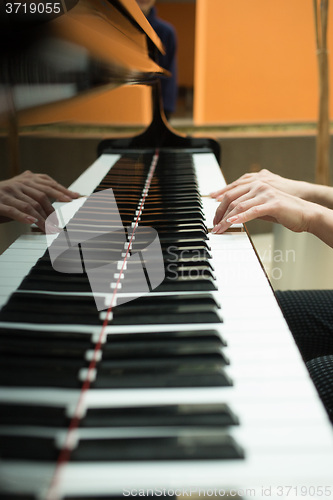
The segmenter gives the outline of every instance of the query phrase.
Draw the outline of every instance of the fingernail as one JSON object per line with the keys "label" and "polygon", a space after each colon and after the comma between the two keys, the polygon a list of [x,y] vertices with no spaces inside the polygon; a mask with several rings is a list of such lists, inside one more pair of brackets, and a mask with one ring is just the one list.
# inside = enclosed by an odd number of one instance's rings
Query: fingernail
{"label": "fingernail", "polygon": [[33,223],[39,222],[38,221],[38,219],[32,216],[29,216],[29,215],[25,217],[25,219],[27,222],[32,224]]}
{"label": "fingernail", "polygon": [[211,233],[215,234],[221,227],[221,224],[216,225],[212,230]]}
{"label": "fingernail", "polygon": [[227,219],[228,224],[229,223],[232,223],[237,221],[239,218],[239,216],[233,216]]}

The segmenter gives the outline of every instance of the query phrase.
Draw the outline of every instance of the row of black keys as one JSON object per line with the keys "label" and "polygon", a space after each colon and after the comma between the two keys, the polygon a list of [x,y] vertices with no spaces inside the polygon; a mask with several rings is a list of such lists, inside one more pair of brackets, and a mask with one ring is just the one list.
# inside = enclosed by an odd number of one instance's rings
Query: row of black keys
{"label": "row of black keys", "polygon": [[[197,413],[181,415],[176,407],[134,409],[132,414],[126,409],[89,409],[85,418],[80,421],[81,425],[123,426],[127,424],[129,428],[144,426],[176,426],[168,435],[159,432],[150,436],[124,435],[85,438],[83,433],[78,445],[71,453],[71,460],[123,460],[214,459],[243,458],[243,452],[228,433],[220,428],[236,423],[229,410],[202,405]],[[110,336],[102,349],[102,355],[92,386],[97,388],[194,387],[231,385],[231,381],[224,371],[227,360],[223,353],[223,342],[215,331],[174,332]],[[168,274],[158,291],[209,290],[215,289],[208,260],[209,250],[205,242],[206,235],[199,199],[192,201],[196,183],[191,180],[192,172],[168,178],[163,171],[163,189],[154,180],[139,224],[157,226],[166,265],[176,257],[176,270],[183,278],[172,282]],[[80,387],[84,376],[80,378],[80,371],[90,363],[82,358],[87,351],[81,336],[72,332],[48,332],[6,329],[1,331],[2,365],[1,383],[8,386],[57,387]],[[170,296],[161,297],[143,297],[114,309],[110,325],[199,323],[220,322],[216,304],[212,296]],[[55,460],[59,452],[54,441],[54,432],[41,433],[19,429],[15,424],[38,426],[38,422],[52,422],[55,415],[50,408],[30,408],[4,403],[2,407],[3,421],[0,436],[1,455],[6,459]],[[19,321],[35,323],[101,324],[91,297],[59,296],[19,293],[14,295],[1,314],[2,321]],[[46,255],[32,271],[20,289],[32,289],[45,290],[86,291],[87,278],[80,275],[55,276]],[[131,190],[124,181],[114,182],[119,172],[115,168],[98,189],[113,187],[123,222],[130,223],[142,188],[142,179],[131,178]],[[86,213],[84,208],[71,223],[71,230],[92,218],[91,228],[95,226],[99,211],[96,205]],[[194,287],[191,272],[200,268],[201,274]],[[110,253],[105,257],[102,252],[99,257],[101,263],[110,258]],[[218,428],[211,432],[204,430],[214,426],[214,417]],[[156,210],[161,199],[165,200],[164,208]],[[19,419],[20,409],[25,414],[23,422]],[[192,432],[186,432],[185,426],[192,426]],[[167,258],[172,244],[172,259]],[[126,194],[133,203],[126,203]],[[61,341],[66,333],[66,343]]]}
{"label": "row of black keys", "polygon": [[[202,206],[194,171],[191,155],[185,154],[178,158],[176,154],[165,154],[161,154],[144,203],[144,211],[141,217],[143,223],[147,220],[171,220],[181,215],[188,218],[202,217]],[[131,224],[135,215],[135,211],[139,206],[152,158],[152,154],[144,154],[139,159],[133,155],[129,155],[120,159],[112,168],[95,190],[95,193],[112,187],[124,225]],[[84,207],[81,215],[86,216]]]}
{"label": "row of black keys", "polygon": [[[223,342],[215,331],[176,331],[141,334],[114,335],[107,337],[109,341],[102,345],[102,359],[98,362],[95,378],[92,382],[92,388],[136,388],[228,386],[232,383],[225,371],[228,360],[223,352]],[[63,340],[64,336],[51,330],[42,332],[38,330],[18,330],[14,328],[0,330],[1,361],[0,384],[4,386],[61,387],[80,388],[91,358],[85,354],[93,351],[94,344],[88,345],[86,340],[71,332],[66,332],[67,339]]]}
{"label": "row of black keys", "polygon": [[[209,258],[209,250],[205,242],[194,243],[184,241],[165,248],[162,243],[162,249],[165,277],[161,284],[153,291],[165,293],[212,291],[216,290],[215,280]],[[39,290],[57,292],[91,292],[91,287],[86,273],[81,274],[69,273],[64,274],[54,270],[51,264],[47,251],[20,284],[20,290]],[[85,259],[84,265],[97,268],[112,262],[112,254],[110,259],[107,259],[111,252],[101,250],[95,260],[89,261]],[[105,282],[105,274],[101,274],[100,291],[104,293],[111,293],[111,286]],[[129,261],[124,272],[131,274],[132,281],[137,279],[137,268],[132,268]],[[110,282],[115,281],[114,276],[110,276]],[[151,268],[155,263],[149,262]],[[69,260],[68,265],[72,265]]]}

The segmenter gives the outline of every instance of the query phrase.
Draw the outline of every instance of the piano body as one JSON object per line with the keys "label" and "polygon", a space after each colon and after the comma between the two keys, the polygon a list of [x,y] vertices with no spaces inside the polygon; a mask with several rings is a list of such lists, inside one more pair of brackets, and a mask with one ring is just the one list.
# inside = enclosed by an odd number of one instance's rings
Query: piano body
{"label": "piano body", "polygon": [[[0,384],[0,499],[35,499],[102,500],[126,496],[175,496],[182,497],[231,496],[246,498],[315,498],[332,496],[333,439],[329,421],[298,352],[245,228],[236,226],[222,236],[208,233],[217,203],[208,194],[225,183],[217,160],[218,152],[212,141],[174,136],[156,107],[152,126],[141,137],[101,142],[97,160],[70,187],[88,196],[65,206],[54,204],[60,209],[69,234],[88,232],[93,236],[82,244],[86,272],[63,274],[52,269],[45,235],[33,233],[20,237],[0,258],[1,281],[0,342],[1,369]],[[131,284],[138,279],[138,269],[131,262],[136,252],[135,242],[142,230],[147,246],[151,227],[157,230],[166,276],[154,290],[144,294],[123,287],[127,275]],[[105,302],[105,310],[98,312],[87,276],[88,269],[107,265],[118,244],[106,236],[116,227],[119,215],[107,211],[106,189],[112,188],[125,231],[119,240],[122,251],[119,272],[111,274],[107,290],[96,294]],[[117,12],[143,22],[128,0],[110,2]],[[89,195],[102,193],[101,202]],[[64,258],[74,264],[76,256]],[[84,253],[86,248],[98,253]],[[56,249],[58,235],[53,236]]]}

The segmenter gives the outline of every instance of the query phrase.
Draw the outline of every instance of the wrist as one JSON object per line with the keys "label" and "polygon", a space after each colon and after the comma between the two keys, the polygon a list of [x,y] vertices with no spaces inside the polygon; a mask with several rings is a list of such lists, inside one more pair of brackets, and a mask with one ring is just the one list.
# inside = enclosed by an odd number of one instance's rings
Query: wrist
{"label": "wrist", "polygon": [[315,203],[311,203],[311,207],[309,211],[308,217],[307,232],[308,232],[316,236],[321,238],[322,229],[325,222],[325,211],[330,210],[320,205]]}

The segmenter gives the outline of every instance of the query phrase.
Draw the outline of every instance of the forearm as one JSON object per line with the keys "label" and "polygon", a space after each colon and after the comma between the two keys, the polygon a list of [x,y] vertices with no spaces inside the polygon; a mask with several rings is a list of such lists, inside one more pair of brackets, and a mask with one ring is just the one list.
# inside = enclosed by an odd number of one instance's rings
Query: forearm
{"label": "forearm", "polygon": [[318,205],[314,205],[309,224],[308,231],[320,239],[328,245],[333,248],[333,210],[329,208]]}
{"label": "forearm", "polygon": [[333,187],[309,183],[307,182],[299,181],[299,186],[300,192],[298,193],[301,198],[305,200],[310,201],[329,208],[333,209]]}

